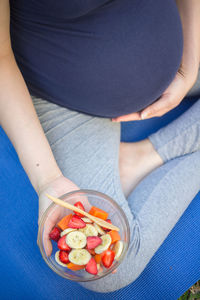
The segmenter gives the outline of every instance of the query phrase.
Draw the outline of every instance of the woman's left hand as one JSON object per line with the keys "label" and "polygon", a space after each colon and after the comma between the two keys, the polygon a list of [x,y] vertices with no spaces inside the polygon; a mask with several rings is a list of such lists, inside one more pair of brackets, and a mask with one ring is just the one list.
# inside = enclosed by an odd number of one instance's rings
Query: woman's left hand
{"label": "woman's left hand", "polygon": [[192,69],[191,70],[187,70],[181,66],[178,71],[174,79],[158,100],[141,111],[122,116],[112,119],[112,121],[119,122],[138,120],[146,119],[154,117],[159,117],[165,114],[180,104],[180,103],[194,84],[196,80],[197,76],[197,72]]}

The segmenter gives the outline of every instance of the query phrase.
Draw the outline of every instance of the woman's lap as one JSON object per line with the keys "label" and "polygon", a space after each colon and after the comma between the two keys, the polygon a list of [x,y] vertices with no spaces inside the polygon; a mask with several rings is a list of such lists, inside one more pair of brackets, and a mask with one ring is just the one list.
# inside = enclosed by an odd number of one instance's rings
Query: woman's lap
{"label": "woman's lap", "polygon": [[[115,290],[127,285],[133,281],[138,277],[178,220],[195,195],[197,188],[197,184],[194,170],[198,165],[200,169],[200,157],[197,153],[169,162],[154,172],[144,180],[133,192],[127,200],[125,198],[121,187],[118,166],[118,155],[120,139],[120,124],[112,122],[108,119],[93,117],[75,112],[45,101],[41,99],[33,98],[34,104],[44,130],[58,164],[64,175],[73,181],[81,188],[94,189],[105,193],[115,199],[124,210],[128,218],[131,229],[131,246],[127,256],[119,267],[117,273],[109,275],[99,281],[81,284],[87,288],[102,292]],[[177,181],[180,182],[190,182],[195,185],[189,189],[187,197],[183,197],[181,186],[177,191],[176,187]],[[188,177],[187,168],[191,164],[191,159],[196,159],[196,164],[193,169],[190,169],[192,173]],[[163,192],[171,179],[173,183],[170,187],[168,193]],[[162,182],[157,189],[159,180]],[[175,196],[177,192],[178,197]]]}

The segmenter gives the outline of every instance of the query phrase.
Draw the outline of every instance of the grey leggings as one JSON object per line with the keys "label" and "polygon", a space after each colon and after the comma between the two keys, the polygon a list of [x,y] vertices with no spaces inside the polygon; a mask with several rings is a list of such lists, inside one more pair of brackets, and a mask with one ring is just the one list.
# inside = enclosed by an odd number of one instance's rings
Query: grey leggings
{"label": "grey leggings", "polygon": [[139,184],[126,200],[121,187],[118,166],[118,159],[120,139],[120,123],[113,123],[108,119],[90,116],[66,109],[38,98],[32,98],[39,118],[58,164],[64,175],[73,181],[81,188],[98,190],[111,196],[124,210],[128,218],[131,230],[131,243],[128,254],[115,273],[93,282],[79,284],[89,289],[100,292],[110,292],[121,288],[136,280],[168,235],[199,190],[200,186],[200,101],[196,102],[191,108],[180,117],[169,125],[149,137],[153,145],[166,164],[155,170]]}

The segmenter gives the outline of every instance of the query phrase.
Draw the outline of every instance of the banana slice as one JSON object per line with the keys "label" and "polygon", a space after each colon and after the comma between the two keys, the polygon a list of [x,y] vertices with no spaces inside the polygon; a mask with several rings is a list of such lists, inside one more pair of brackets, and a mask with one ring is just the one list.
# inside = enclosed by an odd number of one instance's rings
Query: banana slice
{"label": "banana slice", "polygon": [[112,250],[115,252],[115,259],[118,260],[122,253],[124,245],[122,241],[117,241],[114,246]]}
{"label": "banana slice", "polygon": [[93,223],[93,221],[86,217],[82,217],[81,219],[86,223]]}
{"label": "banana slice", "polygon": [[92,225],[90,224],[85,224],[87,225],[83,228],[79,229],[80,232],[84,233],[86,237],[91,236],[98,236],[98,232],[96,228]]}
{"label": "banana slice", "polygon": [[108,234],[104,234],[106,235],[102,235],[100,238],[102,239],[102,244],[101,244],[94,249],[95,251],[95,253],[100,254],[104,251],[108,249],[110,245],[112,240],[110,235]]}
{"label": "banana slice", "polygon": [[70,262],[71,262],[78,265],[86,265],[89,261],[91,258],[91,256],[89,252],[85,249],[73,249],[69,254],[68,259],[69,257]]}
{"label": "banana slice", "polygon": [[72,248],[78,249],[83,248],[86,246],[87,242],[87,240],[85,234],[77,230],[70,232],[66,237],[66,242],[69,247]]}
{"label": "banana slice", "polygon": [[62,231],[60,235],[61,237],[71,232],[76,230],[77,229],[68,228],[66,229],[63,231]]}
{"label": "banana slice", "polygon": [[97,264],[97,269],[99,272],[100,268],[100,264]]}
{"label": "banana slice", "polygon": [[95,223],[93,224],[94,226],[97,230],[97,231],[100,235],[104,235],[106,232],[97,224]]}
{"label": "banana slice", "polygon": [[61,262],[59,258],[59,252],[61,251],[57,251],[55,254],[55,261],[60,265],[64,267],[68,266],[67,265]]}

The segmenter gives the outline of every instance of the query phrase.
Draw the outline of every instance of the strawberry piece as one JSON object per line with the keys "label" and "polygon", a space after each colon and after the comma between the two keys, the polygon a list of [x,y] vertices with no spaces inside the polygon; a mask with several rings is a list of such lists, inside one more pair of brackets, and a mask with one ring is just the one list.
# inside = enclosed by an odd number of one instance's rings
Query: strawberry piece
{"label": "strawberry piece", "polygon": [[[112,223],[110,219],[106,219],[106,223],[107,222],[111,224],[112,224]],[[110,229],[103,227],[102,228],[103,230],[107,231],[111,230]]]}
{"label": "strawberry piece", "polygon": [[95,275],[98,273],[97,265],[95,259],[92,257],[86,266],[85,269],[88,273]]}
{"label": "strawberry piece", "polygon": [[102,239],[100,237],[96,236],[88,236],[87,239],[87,247],[89,250],[92,249],[96,248],[96,247],[102,243]]}
{"label": "strawberry piece", "polygon": [[58,227],[54,227],[51,231],[49,235],[49,238],[57,242],[59,240],[60,236],[60,229],[59,231]]}
{"label": "strawberry piece", "polygon": [[102,255],[102,262],[104,266],[104,267],[109,268],[112,264],[114,260],[115,254],[115,252],[109,249],[105,251],[104,251]]}
{"label": "strawberry piece", "polygon": [[[74,206],[76,206],[76,207],[85,211],[85,209],[82,203],[82,202],[79,201],[75,203]],[[74,212],[77,216],[84,217],[84,215],[78,212],[75,212],[74,210]]]}
{"label": "strawberry piece", "polygon": [[57,245],[60,250],[69,251],[72,249],[67,245],[66,240],[66,235],[65,235],[59,239]]}
{"label": "strawberry piece", "polygon": [[87,225],[86,224],[79,216],[75,215],[73,215],[68,224],[68,227],[71,228],[76,228],[74,229],[79,228],[83,228]]}
{"label": "strawberry piece", "polygon": [[68,257],[68,253],[65,251],[61,250],[59,253],[59,258],[62,263],[66,264],[70,262]]}

